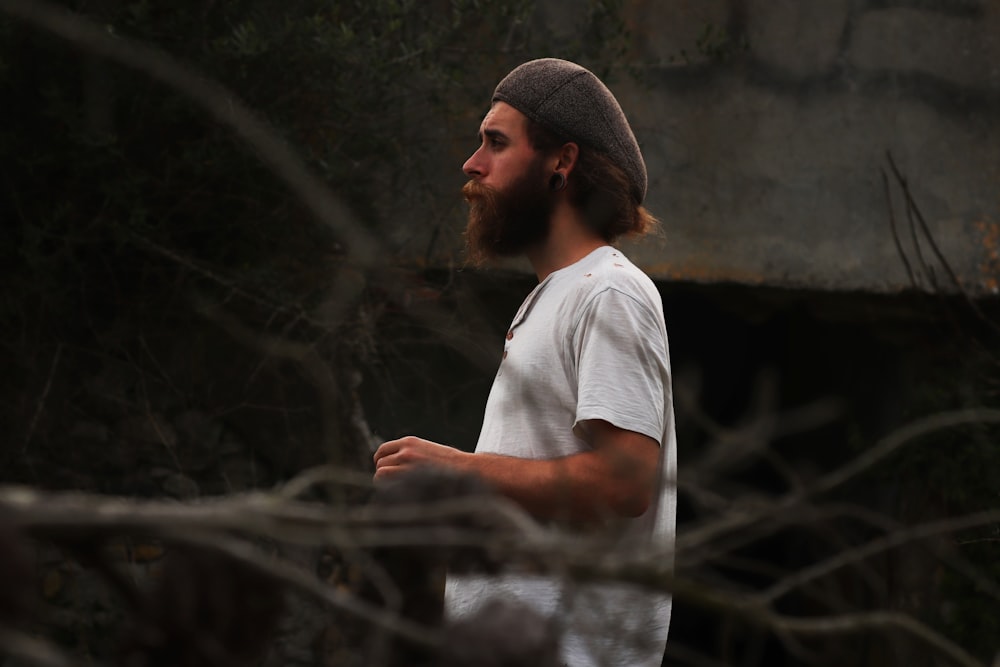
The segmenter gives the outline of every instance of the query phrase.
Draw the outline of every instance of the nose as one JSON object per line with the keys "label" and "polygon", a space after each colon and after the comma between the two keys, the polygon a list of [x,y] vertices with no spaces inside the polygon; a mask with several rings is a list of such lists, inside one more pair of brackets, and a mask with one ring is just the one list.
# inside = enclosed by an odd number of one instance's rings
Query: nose
{"label": "nose", "polygon": [[465,162],[462,167],[463,172],[470,178],[475,178],[484,176],[482,161],[480,158],[481,149],[477,149]]}

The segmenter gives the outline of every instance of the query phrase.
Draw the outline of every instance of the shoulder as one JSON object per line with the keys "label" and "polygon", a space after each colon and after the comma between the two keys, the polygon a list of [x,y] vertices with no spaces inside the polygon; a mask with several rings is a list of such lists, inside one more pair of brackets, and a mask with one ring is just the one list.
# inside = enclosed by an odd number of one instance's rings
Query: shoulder
{"label": "shoulder", "polygon": [[622,308],[636,311],[636,316],[641,312],[652,322],[663,322],[662,300],[655,284],[618,249],[608,246],[599,249],[579,262],[562,271],[552,286],[552,297],[558,304],[559,315],[573,332],[582,319],[616,317]]}
{"label": "shoulder", "polygon": [[662,301],[658,290],[652,280],[640,269],[636,266],[618,249],[612,247],[602,248],[599,255],[592,258],[592,265],[587,268],[588,283],[584,291],[587,293],[587,301],[606,293],[618,294],[643,306],[662,317]]}

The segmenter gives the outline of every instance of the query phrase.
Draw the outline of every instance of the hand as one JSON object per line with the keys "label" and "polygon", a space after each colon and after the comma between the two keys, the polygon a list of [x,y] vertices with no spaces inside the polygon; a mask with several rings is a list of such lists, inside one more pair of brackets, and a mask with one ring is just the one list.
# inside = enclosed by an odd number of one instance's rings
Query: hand
{"label": "hand", "polygon": [[407,436],[396,440],[388,441],[380,445],[374,454],[375,468],[374,480],[381,480],[423,465],[441,467],[460,470],[462,460],[470,455],[457,449],[413,436]]}

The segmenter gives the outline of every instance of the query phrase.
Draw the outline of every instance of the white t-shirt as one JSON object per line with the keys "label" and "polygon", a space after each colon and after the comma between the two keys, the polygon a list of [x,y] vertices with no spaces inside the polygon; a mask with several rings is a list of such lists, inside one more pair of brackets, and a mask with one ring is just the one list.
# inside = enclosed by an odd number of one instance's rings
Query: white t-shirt
{"label": "white t-shirt", "polygon": [[[641,517],[608,522],[608,549],[625,558],[649,558],[666,572],[672,568],[676,505],[676,449],[668,346],[660,295],[650,279],[614,248],[605,245],[574,264],[549,274],[527,297],[510,325],[502,360],[490,394],[476,451],[539,459],[567,456],[589,450],[583,430],[587,420],[599,419],[655,439],[661,446],[658,500]],[[660,667],[670,619],[670,597],[621,584],[578,584],[552,576],[509,572],[501,575],[449,575],[446,588],[446,613],[453,619],[474,613],[489,599],[499,596],[528,605],[553,620],[561,630],[562,660],[572,667],[616,665]]]}

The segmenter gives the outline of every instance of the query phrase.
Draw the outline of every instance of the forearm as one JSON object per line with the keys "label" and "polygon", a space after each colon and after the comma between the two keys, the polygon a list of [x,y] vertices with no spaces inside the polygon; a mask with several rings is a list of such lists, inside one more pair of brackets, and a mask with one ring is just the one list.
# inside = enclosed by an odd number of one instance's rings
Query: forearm
{"label": "forearm", "polygon": [[630,517],[642,514],[652,501],[657,476],[659,447],[654,440],[636,433],[615,428],[603,422],[594,422],[591,426],[593,447],[581,453],[550,459],[531,459],[484,453],[470,453],[412,436],[383,443],[375,453],[375,480],[387,479],[419,466],[438,466],[478,476],[500,493],[518,503],[535,517],[571,520],[592,520],[618,516]]}
{"label": "forearm", "polygon": [[637,474],[635,463],[619,461],[610,466],[606,456],[596,452],[586,452],[569,456],[551,459],[526,459],[493,454],[469,454],[457,461],[459,470],[477,475],[503,495],[516,502],[532,515],[544,519],[581,520],[586,521],[617,516],[637,516],[646,510],[651,500],[652,488],[645,475]]}

